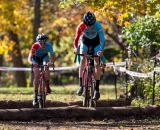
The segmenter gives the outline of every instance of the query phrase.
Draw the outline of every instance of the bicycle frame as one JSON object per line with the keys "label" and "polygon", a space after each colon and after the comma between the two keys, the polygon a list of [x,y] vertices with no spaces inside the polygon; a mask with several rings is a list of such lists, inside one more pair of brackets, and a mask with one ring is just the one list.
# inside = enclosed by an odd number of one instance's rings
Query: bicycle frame
{"label": "bicycle frame", "polygon": [[[94,71],[94,57],[99,57],[96,55],[87,54],[86,56],[87,62],[85,66],[85,68],[82,75],[82,83],[84,87],[84,93],[83,106],[88,107],[96,107],[97,101],[92,99],[94,98],[93,97],[95,88],[95,84]],[[84,56],[83,54],[79,54],[79,55]]]}
{"label": "bicycle frame", "polygon": [[46,95],[46,91],[45,87],[46,89],[45,82],[46,82],[45,75],[45,66],[48,66],[46,65],[40,65],[40,73],[39,86],[39,90],[40,88],[39,93],[39,108],[44,108],[45,107]]}

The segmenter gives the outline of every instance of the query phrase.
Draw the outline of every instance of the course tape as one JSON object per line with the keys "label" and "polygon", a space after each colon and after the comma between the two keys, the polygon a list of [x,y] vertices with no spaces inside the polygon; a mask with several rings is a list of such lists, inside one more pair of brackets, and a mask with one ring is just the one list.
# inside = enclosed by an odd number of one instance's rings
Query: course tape
{"label": "course tape", "polygon": [[118,71],[121,72],[125,73],[133,77],[145,78],[152,77],[153,77],[153,70],[152,72],[144,73],[136,72],[128,70],[124,67],[114,67],[114,72],[117,74]]}
{"label": "course tape", "polygon": [[[153,72],[160,72],[160,68],[159,67],[155,67],[152,72],[144,73],[136,72],[128,70],[124,67],[120,67],[123,66],[127,65],[126,64],[126,62],[113,62],[115,63],[111,62],[113,63],[106,63],[106,67],[113,67],[115,73],[117,74],[119,70],[119,72],[121,72],[126,73],[131,76],[136,77],[144,78],[153,77]],[[21,67],[0,67],[0,71],[31,71],[31,68]],[[72,66],[68,67],[56,67],[55,66],[54,71],[67,71],[76,70],[80,67],[78,66]],[[50,68],[50,71],[53,71],[53,68]]]}
{"label": "course tape", "polygon": [[156,72],[160,72],[160,67],[155,67],[154,70]]}
{"label": "course tape", "polygon": [[135,77],[144,78],[152,77],[153,76],[153,72],[145,73],[134,72],[132,71],[126,70],[126,73],[130,75],[131,76]]}
{"label": "course tape", "polygon": [[[30,67],[26,68],[28,67],[0,67],[0,71],[31,71],[31,68]],[[76,70],[80,67],[78,66],[71,66],[69,67],[55,67],[54,70],[57,71],[63,71],[72,70]],[[125,65],[125,62],[115,62],[115,65],[112,63],[106,63],[106,66],[111,67],[115,66],[116,64],[116,66],[120,66]],[[51,67],[50,70],[53,70]]]}
{"label": "course tape", "polygon": [[108,67],[121,66],[125,66],[126,62],[113,62],[115,63],[111,62],[113,63],[106,63],[107,68]]}
{"label": "course tape", "polygon": [[[31,71],[31,68],[21,67],[0,67],[0,71]],[[65,71],[68,70],[66,71],[70,70],[74,70],[78,69],[78,66],[72,66],[70,67],[55,67],[54,70],[57,71]],[[48,68],[52,71],[54,69],[52,68]]]}

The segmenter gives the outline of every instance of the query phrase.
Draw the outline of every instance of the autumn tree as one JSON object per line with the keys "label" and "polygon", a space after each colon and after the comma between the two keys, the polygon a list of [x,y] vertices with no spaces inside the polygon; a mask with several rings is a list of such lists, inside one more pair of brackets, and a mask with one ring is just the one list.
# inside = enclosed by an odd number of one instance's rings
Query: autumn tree
{"label": "autumn tree", "polygon": [[[4,55],[8,61],[10,61],[12,62],[14,67],[23,67],[24,65],[22,60],[21,45],[25,41],[22,41],[28,37],[27,31],[30,29],[29,13],[28,8],[29,10],[28,4],[28,0],[20,1],[22,0],[17,0],[16,2],[11,0],[7,1],[8,0],[1,0],[0,3],[0,14],[1,12],[0,19],[0,24],[1,28],[0,31],[3,32],[4,37],[2,41],[1,42],[0,53]],[[15,73],[15,79],[18,87],[19,86],[26,86],[26,79],[25,72],[17,71]],[[10,56],[11,58],[11,59],[9,58]]]}
{"label": "autumn tree", "polygon": [[38,35],[38,29],[40,28],[41,18],[41,9],[40,11],[41,5],[41,0],[35,0],[34,3],[34,13],[33,26],[33,44],[36,40],[36,36]]}
{"label": "autumn tree", "polygon": [[74,6],[80,6],[85,5],[90,7],[95,11],[95,15],[99,17],[101,17],[103,16],[102,22],[107,25],[105,32],[114,42],[118,44],[121,49],[124,50],[126,49],[126,44],[124,40],[120,37],[119,36],[120,33],[121,35],[122,27],[125,26],[129,25],[131,21],[133,21],[136,16],[153,15],[158,10],[158,6],[160,6],[159,0],[133,0],[135,1],[129,0],[105,0],[65,0],[61,0],[60,5],[60,7],[64,9],[67,8]]}

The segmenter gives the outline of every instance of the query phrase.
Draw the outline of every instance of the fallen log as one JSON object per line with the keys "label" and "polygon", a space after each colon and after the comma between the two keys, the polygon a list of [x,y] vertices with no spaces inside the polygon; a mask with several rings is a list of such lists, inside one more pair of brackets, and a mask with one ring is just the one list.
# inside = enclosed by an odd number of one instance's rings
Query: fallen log
{"label": "fallen log", "polygon": [[3,121],[27,121],[36,120],[40,121],[41,120],[46,120],[50,119],[55,120],[79,120],[84,119],[82,120],[88,119],[86,120],[101,119],[108,119],[113,118],[117,119],[124,118],[128,119],[129,117],[136,118],[142,118],[151,117],[155,118],[156,117],[160,117],[160,106],[140,107],[105,107],[91,108],[87,108],[76,106],[69,106],[65,107],[56,107],[52,108],[36,109],[31,108],[15,109],[0,109],[0,120]]}
{"label": "fallen log", "polygon": [[[31,100],[25,101],[15,101],[9,100],[11,101],[0,101],[0,109],[12,109],[27,108],[33,108],[32,103],[32,101]],[[113,107],[128,106],[132,103],[131,102],[130,100],[122,99],[119,99],[115,100],[99,100],[97,103],[97,107]],[[82,106],[82,101],[72,102],[64,102],[52,101],[48,101],[47,99],[46,104],[46,106],[47,108],[52,107],[62,107],[74,105]]]}

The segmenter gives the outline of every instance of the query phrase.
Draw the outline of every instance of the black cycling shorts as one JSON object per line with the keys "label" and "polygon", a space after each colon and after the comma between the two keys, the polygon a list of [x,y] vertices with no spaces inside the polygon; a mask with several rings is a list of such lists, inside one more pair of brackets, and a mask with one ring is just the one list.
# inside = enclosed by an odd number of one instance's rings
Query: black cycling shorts
{"label": "black cycling shorts", "polygon": [[97,36],[95,38],[91,39],[88,38],[84,36],[82,38],[83,43],[88,47],[92,46],[94,48],[98,45],[100,44],[100,39],[98,33]]}

